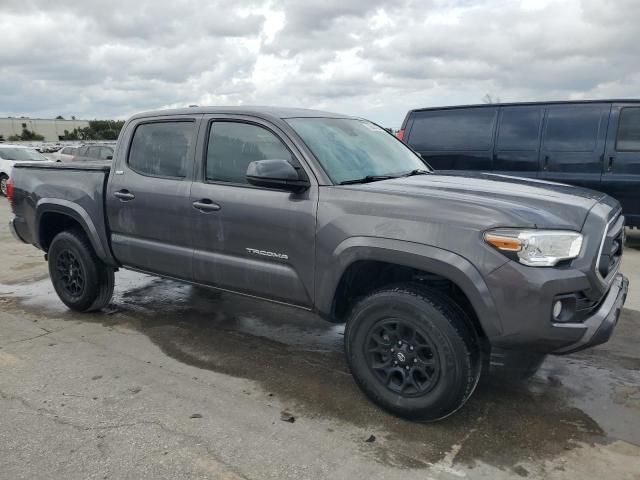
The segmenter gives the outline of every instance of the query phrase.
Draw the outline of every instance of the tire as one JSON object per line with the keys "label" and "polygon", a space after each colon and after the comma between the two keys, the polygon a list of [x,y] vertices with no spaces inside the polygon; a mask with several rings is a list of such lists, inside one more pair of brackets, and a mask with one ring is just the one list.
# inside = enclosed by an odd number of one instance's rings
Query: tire
{"label": "tire", "polygon": [[405,284],[386,288],[373,293],[361,300],[352,310],[345,331],[345,350],[349,366],[357,384],[374,403],[397,416],[416,421],[429,422],[443,419],[461,408],[477,386],[482,368],[482,356],[477,335],[464,311],[445,294],[417,285]]}
{"label": "tire", "polygon": [[107,305],[111,300],[114,288],[114,270],[103,263],[96,255],[86,235],[82,230],[75,229],[62,232],[55,236],[48,251],[48,259],[49,273],[55,290],[62,302],[71,309],[80,312],[90,312],[99,310]]}
{"label": "tire", "polygon": [[7,196],[7,185],[8,177],[4,174],[0,174],[0,194],[5,197]]}

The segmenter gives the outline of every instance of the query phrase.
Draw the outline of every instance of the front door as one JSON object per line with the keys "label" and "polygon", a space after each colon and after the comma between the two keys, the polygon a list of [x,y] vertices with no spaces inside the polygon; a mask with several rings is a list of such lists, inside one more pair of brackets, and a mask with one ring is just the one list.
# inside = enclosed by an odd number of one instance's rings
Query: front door
{"label": "front door", "polygon": [[191,210],[190,193],[198,118],[158,119],[137,121],[128,128],[120,144],[130,147],[119,149],[109,179],[106,200],[113,252],[117,260],[125,266],[184,279],[192,279],[191,263],[192,251],[190,233],[190,220]]}
{"label": "front door", "polygon": [[639,103],[627,104],[620,104],[613,105],[605,156],[605,168],[602,178],[602,190],[620,201],[627,223],[636,226],[640,226],[640,107]]}
{"label": "front door", "polygon": [[605,142],[609,116],[610,104],[602,103],[584,103],[582,104],[569,104],[549,105],[546,110],[545,121],[541,151],[541,164],[539,177],[545,179],[599,190],[601,177]]}
{"label": "front door", "polygon": [[312,304],[314,272],[315,236],[318,189],[311,171],[306,170],[313,186],[302,194],[251,186],[246,179],[246,170],[251,161],[266,159],[285,159],[302,168],[296,148],[277,127],[263,121],[226,116],[215,116],[207,119],[201,130],[203,151],[197,154],[204,163],[191,189],[194,255],[194,280],[224,289],[306,307]]}

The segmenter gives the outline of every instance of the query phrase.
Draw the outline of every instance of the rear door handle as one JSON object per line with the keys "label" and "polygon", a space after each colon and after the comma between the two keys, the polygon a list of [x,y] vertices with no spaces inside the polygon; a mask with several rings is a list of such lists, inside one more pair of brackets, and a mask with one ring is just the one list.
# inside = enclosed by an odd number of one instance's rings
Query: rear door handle
{"label": "rear door handle", "polygon": [[209,212],[218,211],[222,208],[220,205],[213,202],[209,199],[201,199],[201,200],[193,202],[193,207],[203,212]]}
{"label": "rear door handle", "polygon": [[113,193],[114,196],[122,201],[129,201],[134,199],[135,195],[127,190],[121,190]]}

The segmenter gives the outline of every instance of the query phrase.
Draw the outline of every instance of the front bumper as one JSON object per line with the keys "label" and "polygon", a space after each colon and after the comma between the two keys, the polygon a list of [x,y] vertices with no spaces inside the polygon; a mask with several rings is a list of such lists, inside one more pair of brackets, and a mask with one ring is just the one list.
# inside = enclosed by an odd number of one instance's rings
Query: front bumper
{"label": "front bumper", "polygon": [[605,343],[609,340],[617,323],[628,293],[628,279],[623,275],[618,273],[613,281],[610,289],[598,309],[588,318],[583,322],[579,324],[554,324],[554,328],[575,328],[586,329],[579,340],[571,344],[556,350],[551,353],[558,354],[567,354]]}
{"label": "front bumper", "polygon": [[20,242],[24,243],[28,243],[21,237],[20,236],[16,228],[15,223],[16,218],[12,218],[9,222],[9,228],[14,238]]}

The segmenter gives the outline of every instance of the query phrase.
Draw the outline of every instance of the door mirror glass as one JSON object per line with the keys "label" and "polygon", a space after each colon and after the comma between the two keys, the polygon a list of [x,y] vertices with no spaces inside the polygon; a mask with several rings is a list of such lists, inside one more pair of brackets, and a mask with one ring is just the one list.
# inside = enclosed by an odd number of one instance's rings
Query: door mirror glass
{"label": "door mirror glass", "polygon": [[252,185],[262,187],[278,189],[296,192],[301,192],[309,188],[310,184],[300,167],[296,167],[286,160],[282,159],[267,159],[254,161],[249,164],[246,173],[247,181]]}

